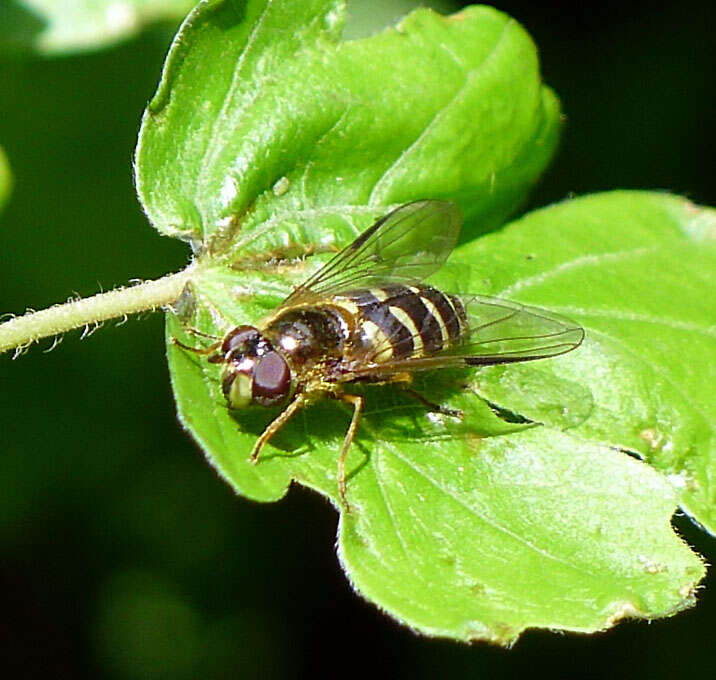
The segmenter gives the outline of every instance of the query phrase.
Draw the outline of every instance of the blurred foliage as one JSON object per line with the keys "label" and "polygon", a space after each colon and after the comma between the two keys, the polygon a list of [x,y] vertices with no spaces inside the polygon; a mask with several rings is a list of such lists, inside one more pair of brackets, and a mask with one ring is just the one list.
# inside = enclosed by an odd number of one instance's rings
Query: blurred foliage
{"label": "blurred foliage", "polygon": [[0,148],[0,210],[2,208],[9,197],[12,186],[12,176],[8,160],[1,146]]}
{"label": "blurred foliage", "polygon": [[[343,671],[416,677],[523,677],[666,678],[709,673],[713,665],[712,633],[716,607],[714,584],[707,583],[696,608],[671,620],[628,624],[597,638],[529,632],[511,652],[418,639],[357,599],[343,578],[332,545],[336,517],[320,498],[295,489],[283,503],[267,506],[238,501],[176,424],[165,360],[161,314],[113,328],[113,323],[81,343],[74,333],[49,355],[37,347],[15,362],[0,357],[2,429],[0,521],[3,665],[8,677],[148,678],[147,664],[172,671],[172,677],[318,677]],[[75,292],[86,295],[138,276],[153,278],[184,265],[188,249],[148,228],[134,195],[130,165],[141,113],[155,88],[168,42],[164,31],[150,30],[134,41],[94,55],[0,63],[0,141],[12,163],[16,188],[0,220],[0,311],[21,313],[28,304],[40,309]],[[712,75],[716,67],[711,35],[716,13],[698,3],[651,3],[648,7],[607,2],[494,3],[526,26],[540,48],[544,78],[559,94],[568,117],[561,153],[531,202],[540,206],[569,194],[617,187],[670,189],[707,205],[716,203],[711,164],[716,151]],[[677,517],[678,530],[713,564],[715,553],[711,540]],[[159,653],[142,646],[150,620]],[[131,614],[142,619],[139,629],[126,625]],[[173,647],[186,643],[191,655]]]}
{"label": "blurred foliage", "polygon": [[194,4],[196,0],[4,0],[0,6],[0,53],[25,53],[32,52],[49,57],[81,51],[101,48],[135,35],[149,24],[165,21],[176,26]]}

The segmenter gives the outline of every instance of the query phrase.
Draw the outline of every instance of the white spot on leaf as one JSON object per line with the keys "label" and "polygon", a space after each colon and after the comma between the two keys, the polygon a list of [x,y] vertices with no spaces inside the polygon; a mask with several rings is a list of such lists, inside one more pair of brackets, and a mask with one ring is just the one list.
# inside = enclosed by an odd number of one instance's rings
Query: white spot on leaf
{"label": "white spot on leaf", "polygon": [[276,197],[280,196],[284,194],[288,191],[290,185],[290,181],[287,177],[283,176],[274,184],[273,188],[273,192]]}
{"label": "white spot on leaf", "polygon": [[225,177],[222,187],[220,197],[221,202],[224,207],[228,207],[231,202],[236,198],[238,191],[238,187],[236,181],[232,176],[229,175]]}

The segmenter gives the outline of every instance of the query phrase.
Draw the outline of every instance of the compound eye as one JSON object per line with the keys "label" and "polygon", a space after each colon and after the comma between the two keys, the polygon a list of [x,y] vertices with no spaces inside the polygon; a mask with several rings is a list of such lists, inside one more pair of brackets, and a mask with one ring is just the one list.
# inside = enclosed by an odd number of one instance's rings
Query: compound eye
{"label": "compound eye", "polygon": [[241,348],[247,348],[257,343],[260,338],[260,334],[256,328],[244,325],[236,327],[227,334],[224,339],[221,346],[221,353],[225,356],[234,351]]}
{"label": "compound eye", "polygon": [[253,396],[256,401],[265,405],[275,404],[284,399],[290,391],[291,379],[290,370],[284,358],[275,351],[269,351],[259,359],[254,371],[253,382]]}

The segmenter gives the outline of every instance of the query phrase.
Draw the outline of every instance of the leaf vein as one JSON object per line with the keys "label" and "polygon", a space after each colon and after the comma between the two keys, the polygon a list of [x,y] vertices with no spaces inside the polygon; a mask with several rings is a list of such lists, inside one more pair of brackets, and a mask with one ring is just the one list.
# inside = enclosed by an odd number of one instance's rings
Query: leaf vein
{"label": "leaf vein", "polygon": [[564,272],[584,266],[600,265],[607,261],[618,261],[633,256],[639,256],[656,251],[656,247],[643,247],[634,249],[595,254],[582,255],[571,260],[561,263],[550,269],[540,273],[523,279],[519,279],[495,294],[500,297],[510,297],[519,291],[534,285],[540,284],[553,278]]}
{"label": "leaf vein", "polygon": [[[597,574],[589,570],[583,565],[577,566],[537,546],[522,536],[511,531],[490,518],[480,513],[476,509],[465,502],[460,497],[441,485],[434,479],[429,476],[410,460],[400,453],[398,447],[386,447],[384,448],[391,451],[393,455],[439,491],[450,498],[469,513],[497,531],[526,546],[538,554],[552,561],[556,562],[582,574],[588,574],[593,577],[598,578]],[[443,456],[438,456],[452,466],[453,462]]]}
{"label": "leaf vein", "polygon": [[374,205],[376,195],[384,183],[388,180],[390,175],[411,152],[422,142],[432,129],[436,125],[445,117],[475,78],[485,67],[497,52],[505,37],[508,28],[514,20],[509,20],[504,26],[493,47],[480,64],[469,71],[466,75],[463,83],[446,105],[436,111],[434,115],[417,137],[405,148],[391,165],[383,172],[374,185],[368,200],[368,205]]}
{"label": "leaf vein", "polygon": [[[285,220],[294,219],[298,217],[318,217],[326,215],[336,215],[345,218],[346,214],[351,215],[374,215],[376,211],[375,207],[370,206],[344,205],[332,205],[319,208],[310,208],[299,210],[293,210],[280,213],[265,221],[259,226],[237,242],[236,246],[232,250],[237,251],[254,242]],[[399,205],[394,204],[386,207],[386,213]],[[346,219],[346,223],[358,233],[354,224]]]}
{"label": "leaf vein", "polygon": [[627,344],[611,335],[603,331],[595,330],[594,333],[601,335],[623,348],[625,352],[633,356],[649,367],[677,392],[688,406],[701,416],[711,430],[716,432],[716,427],[706,413],[701,410],[687,393],[679,386],[674,381],[668,374],[658,368],[655,363],[646,359]]}
{"label": "leaf vein", "polygon": [[[223,142],[223,138],[218,139],[216,133],[217,127],[225,119],[242,73],[243,66],[256,40],[274,0],[266,0],[266,4],[254,25],[247,39],[246,44],[238,59],[228,88],[224,97],[222,106],[210,126],[207,147],[199,165],[201,175],[205,174],[208,168],[207,162],[213,159],[217,152],[217,148],[221,148],[219,141]],[[196,184],[197,198],[202,184],[199,180]],[[197,206],[201,203],[197,200]]]}
{"label": "leaf vein", "polygon": [[630,312],[623,312],[618,310],[581,308],[576,306],[550,306],[556,311],[564,312],[570,314],[643,323],[661,325],[674,330],[699,333],[712,337],[716,337],[716,326],[707,327],[703,327],[696,323],[680,321],[666,317],[654,317],[647,315]]}
{"label": "leaf vein", "polygon": [[386,510],[393,531],[401,547],[401,549],[406,559],[410,560],[411,558],[405,541],[398,527],[393,509],[387,497],[384,485],[376,465],[371,466],[379,493]]}

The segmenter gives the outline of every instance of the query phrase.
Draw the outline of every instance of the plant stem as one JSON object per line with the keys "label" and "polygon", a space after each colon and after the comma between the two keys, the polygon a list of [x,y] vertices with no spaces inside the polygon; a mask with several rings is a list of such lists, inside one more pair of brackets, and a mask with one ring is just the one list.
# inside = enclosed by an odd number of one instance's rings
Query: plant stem
{"label": "plant stem", "polygon": [[0,353],[13,349],[20,350],[41,338],[55,336],[70,330],[99,323],[106,320],[144,311],[152,310],[174,302],[181,293],[191,274],[191,267],[182,271],[156,280],[148,281],[129,287],[120,288],[86,298],[52,306],[46,309],[16,317],[0,325]]}

